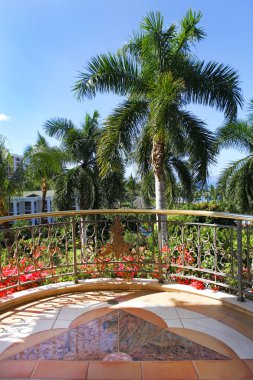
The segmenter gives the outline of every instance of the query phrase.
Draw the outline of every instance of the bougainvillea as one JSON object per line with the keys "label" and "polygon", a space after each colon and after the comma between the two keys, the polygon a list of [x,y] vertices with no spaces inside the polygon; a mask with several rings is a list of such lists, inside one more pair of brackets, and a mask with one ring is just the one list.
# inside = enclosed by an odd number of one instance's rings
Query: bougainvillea
{"label": "bougainvillea", "polygon": [[[8,295],[20,290],[38,286],[39,282],[44,279],[49,275],[49,271],[41,268],[45,267],[42,260],[38,260],[42,255],[44,251],[44,247],[35,247],[32,254],[32,257],[24,257],[17,261],[16,259],[11,259],[9,264],[2,267],[2,279],[0,282],[0,297]],[[18,273],[19,275],[20,285],[18,285]],[[5,289],[7,287],[11,287],[13,288]]]}

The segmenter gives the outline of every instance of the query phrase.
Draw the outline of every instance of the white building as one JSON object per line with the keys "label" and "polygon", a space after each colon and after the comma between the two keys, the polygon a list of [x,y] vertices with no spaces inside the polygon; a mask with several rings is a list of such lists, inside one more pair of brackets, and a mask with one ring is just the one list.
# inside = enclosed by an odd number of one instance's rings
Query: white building
{"label": "white building", "polygon": [[[24,214],[34,214],[42,212],[42,191],[25,191],[21,196],[11,197],[9,205],[9,215],[14,216]],[[48,190],[46,198],[47,205],[46,212],[53,212],[53,204],[54,190]],[[76,210],[80,209],[78,204],[77,199],[73,200],[73,205],[72,210]],[[41,223],[39,219],[32,218],[31,221],[33,225]],[[49,217],[48,219],[48,223],[53,222],[53,218]]]}
{"label": "white building", "polygon": [[[42,205],[42,198],[41,191],[26,191],[20,196],[10,198],[9,215],[12,216],[23,214],[28,214],[41,213]],[[52,204],[54,192],[53,190],[48,190],[46,198],[47,206],[47,211],[49,212],[53,211],[52,208]],[[39,220],[35,219],[31,219],[32,224],[38,224]],[[48,218],[49,223],[53,221],[53,218]]]}

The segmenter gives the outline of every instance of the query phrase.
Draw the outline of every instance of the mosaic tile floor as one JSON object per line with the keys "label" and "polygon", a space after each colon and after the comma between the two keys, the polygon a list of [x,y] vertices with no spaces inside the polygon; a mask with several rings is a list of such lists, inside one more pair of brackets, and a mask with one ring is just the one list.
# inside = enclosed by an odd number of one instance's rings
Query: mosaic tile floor
{"label": "mosaic tile floor", "polygon": [[[19,306],[0,315],[0,378],[89,379],[145,379],[207,379],[253,379],[253,344],[252,317],[224,306],[218,301],[197,295],[174,292],[160,293],[144,292],[101,291],[97,292],[85,292],[61,295]],[[129,354],[131,362],[102,362],[109,355],[118,353]]]}
{"label": "mosaic tile floor", "polygon": [[11,355],[6,359],[22,360],[102,360],[109,354],[121,352],[130,355],[133,361],[147,361],[186,360],[211,359],[216,360],[228,359],[227,357],[208,348],[198,344],[186,338],[160,327],[145,320],[122,310],[118,309],[110,312],[91,321],[69,329],[66,331],[22,350],[22,345],[18,345],[21,349],[18,353]]}

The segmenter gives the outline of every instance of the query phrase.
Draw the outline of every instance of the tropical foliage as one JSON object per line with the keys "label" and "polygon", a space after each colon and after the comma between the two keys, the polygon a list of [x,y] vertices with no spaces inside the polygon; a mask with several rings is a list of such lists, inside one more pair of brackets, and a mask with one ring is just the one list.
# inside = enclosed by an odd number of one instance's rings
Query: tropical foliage
{"label": "tropical foliage", "polygon": [[27,147],[24,155],[24,159],[26,170],[26,175],[32,182],[36,184],[36,182],[40,184],[42,195],[42,207],[41,212],[47,211],[47,205],[46,198],[47,192],[49,188],[50,182],[63,170],[64,162],[64,155],[60,149],[56,147],[50,147],[49,144],[44,137],[40,134],[38,134],[38,138],[36,144],[32,146]]}
{"label": "tropical foliage", "polygon": [[9,151],[5,145],[5,141],[4,137],[0,135],[0,217],[8,215],[9,209],[9,201],[11,197],[20,193],[24,185],[24,172],[22,163],[16,171],[13,170],[13,159]]}
{"label": "tropical foliage", "polygon": [[246,121],[240,120],[228,123],[224,126],[218,129],[217,134],[220,148],[235,148],[242,152],[246,152],[246,156],[230,164],[221,174],[219,180],[219,186],[222,190],[223,198],[228,204],[231,211],[244,212],[252,212],[253,208],[253,101],[251,101],[249,107],[249,114]]}
{"label": "tropical foliage", "polygon": [[73,208],[74,201],[77,200],[81,209],[98,208],[102,206],[112,207],[121,197],[123,193],[123,172],[111,173],[106,179],[102,180],[99,176],[99,168],[97,162],[97,146],[101,133],[98,122],[99,115],[96,110],[91,118],[90,114],[86,114],[84,121],[79,128],[74,125],[72,121],[62,118],[54,118],[45,122],[45,131],[49,136],[58,138],[61,142],[61,150],[65,152],[66,158],[70,167],[57,177],[55,183],[55,202],[57,207],[61,210],[65,210]]}

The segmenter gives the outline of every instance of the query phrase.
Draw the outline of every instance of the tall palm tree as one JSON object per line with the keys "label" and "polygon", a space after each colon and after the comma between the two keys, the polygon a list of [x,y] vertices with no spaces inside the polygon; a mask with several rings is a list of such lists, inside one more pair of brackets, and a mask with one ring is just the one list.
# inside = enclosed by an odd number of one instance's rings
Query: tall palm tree
{"label": "tall palm tree", "polygon": [[64,156],[62,152],[59,148],[55,147],[50,147],[48,143],[45,138],[39,132],[36,144],[27,147],[24,156],[24,160],[26,168],[27,177],[31,180],[35,182],[39,182],[42,194],[42,207],[41,212],[47,212],[47,207],[46,197],[49,187],[49,183],[63,170],[64,162]]}
{"label": "tall palm tree", "polygon": [[151,139],[152,143],[150,157],[155,178],[156,194],[156,208],[161,209],[166,208],[164,174],[164,165],[166,157],[166,151],[170,151],[176,156],[183,151],[193,160],[197,181],[205,181],[208,174],[208,164],[213,161],[215,151],[214,144],[214,137],[205,127],[204,123],[185,109],[186,105],[192,102],[213,107],[225,113],[226,119],[233,119],[236,115],[238,105],[242,106],[242,98],[239,86],[237,73],[229,67],[215,62],[205,62],[198,59],[191,51],[191,47],[205,36],[205,32],[198,26],[201,16],[200,12],[196,13],[189,10],[178,26],[175,23],[164,29],[163,17],[159,12],[155,13],[151,12],[144,18],[140,26],[140,31],[134,34],[131,40],[115,54],[110,53],[98,55],[90,60],[86,72],[80,73],[80,78],[75,84],[73,89],[78,99],[92,98],[98,93],[112,92],[122,96],[126,96],[126,100],[121,103],[107,119],[99,148],[99,161],[104,177],[112,168],[117,171],[122,155],[126,156],[135,148],[137,139],[144,147],[147,140]]}
{"label": "tall palm tree", "polygon": [[240,120],[234,122],[228,123],[224,126],[219,128],[217,132],[218,140],[220,148],[235,148],[242,152],[246,152],[246,156],[232,163],[225,169],[224,169],[219,178],[218,183],[219,188],[222,189],[223,199],[229,204],[231,211],[248,212],[253,212],[253,106],[253,100],[251,100],[249,107],[249,114],[246,121]]}
{"label": "tall palm tree", "polygon": [[[104,130],[99,149],[99,163],[104,177],[111,169],[117,170],[122,156],[127,156],[135,148],[137,139],[144,147],[147,140],[151,139],[152,143],[150,158],[155,179],[156,199],[156,209],[166,209],[164,164],[166,157],[166,151],[170,151],[176,156],[187,151],[187,155],[193,163],[196,180],[200,182],[205,182],[208,175],[208,165],[214,161],[215,147],[213,134],[206,129],[205,123],[185,109],[190,102],[213,107],[225,113],[226,119],[232,120],[236,115],[238,105],[242,106],[242,98],[239,86],[237,73],[229,67],[212,61],[208,62],[199,60],[191,51],[192,46],[204,38],[206,33],[198,26],[202,14],[189,10],[179,24],[173,24],[165,29],[162,15],[158,12],[151,12],[145,17],[140,25],[140,30],[115,54],[110,53],[99,55],[91,59],[85,72],[81,73],[79,79],[72,88],[78,99],[92,98],[98,93],[112,92],[127,97],[107,119],[104,126]],[[161,236],[165,236],[165,225],[163,222]]]}
{"label": "tall palm tree", "polygon": [[69,209],[73,206],[73,201],[76,197],[81,209],[99,208],[103,204],[110,208],[119,197],[123,189],[123,172],[119,173],[111,173],[109,177],[105,180],[101,180],[99,176],[99,170],[97,162],[97,146],[101,133],[98,123],[99,114],[96,110],[91,118],[90,114],[86,114],[84,121],[79,129],[71,121],[63,118],[54,118],[45,122],[45,131],[51,137],[55,137],[61,140],[61,149],[65,152],[68,162],[72,166],[64,172],[58,176],[55,182],[55,188],[56,192],[55,197],[56,204],[58,208],[64,210]]}

